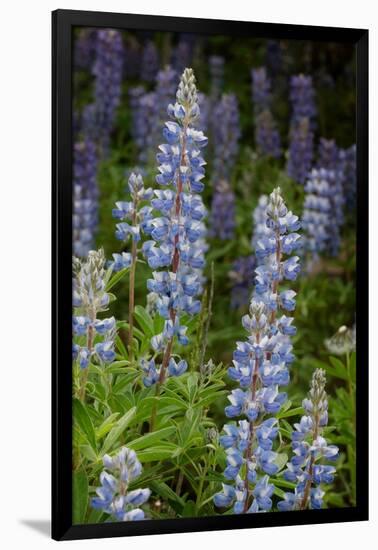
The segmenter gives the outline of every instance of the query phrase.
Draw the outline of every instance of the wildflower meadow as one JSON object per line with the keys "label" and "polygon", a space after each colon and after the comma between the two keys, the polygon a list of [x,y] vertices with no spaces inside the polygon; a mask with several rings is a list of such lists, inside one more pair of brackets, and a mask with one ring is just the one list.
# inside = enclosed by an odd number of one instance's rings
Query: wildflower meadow
{"label": "wildflower meadow", "polygon": [[343,44],[179,34],[81,28],[75,29],[73,81],[73,330],[73,523],[94,523],[291,511],[354,506],[356,497],[355,384],[356,155],[354,117],[355,95],[355,61],[353,47]]}

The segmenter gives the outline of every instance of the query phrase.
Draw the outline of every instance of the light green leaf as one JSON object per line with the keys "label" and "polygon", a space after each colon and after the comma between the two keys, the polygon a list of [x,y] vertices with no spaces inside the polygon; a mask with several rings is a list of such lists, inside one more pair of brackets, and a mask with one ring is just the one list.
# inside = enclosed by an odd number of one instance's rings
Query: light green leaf
{"label": "light green leaf", "polygon": [[84,522],[86,514],[88,502],[88,481],[86,473],[83,471],[78,471],[73,473],[73,484],[72,507],[72,513],[73,515],[72,520],[74,524],[80,524]]}
{"label": "light green leaf", "polygon": [[82,432],[85,436],[88,442],[95,451],[97,450],[96,437],[95,432],[92,421],[89,415],[85,405],[80,401],[74,397],[73,402],[73,413],[74,419]]}
{"label": "light green leaf", "polygon": [[278,419],[291,417],[294,416],[300,415],[304,413],[304,411],[303,407],[298,407],[290,410],[284,411],[277,414],[276,416]]}
{"label": "light green leaf", "polygon": [[125,430],[135,415],[136,407],[133,407],[125,413],[116,423],[107,436],[104,442],[101,453],[103,454],[107,453],[117,441],[122,434]]}
{"label": "light green leaf", "polygon": [[154,325],[153,320],[151,317],[143,307],[139,305],[135,306],[134,314],[135,318],[143,330],[145,334],[151,337],[154,335]]}
{"label": "light green leaf", "polygon": [[105,288],[106,292],[109,292],[129,271],[129,268],[125,268],[120,271],[115,273],[110,279]]}
{"label": "light green leaf", "polygon": [[176,426],[169,426],[159,430],[155,432],[149,433],[138,438],[132,441],[127,443],[127,446],[135,450],[135,451],[147,448],[148,447],[153,447],[154,444],[163,440],[167,438],[171,435],[176,431]]}

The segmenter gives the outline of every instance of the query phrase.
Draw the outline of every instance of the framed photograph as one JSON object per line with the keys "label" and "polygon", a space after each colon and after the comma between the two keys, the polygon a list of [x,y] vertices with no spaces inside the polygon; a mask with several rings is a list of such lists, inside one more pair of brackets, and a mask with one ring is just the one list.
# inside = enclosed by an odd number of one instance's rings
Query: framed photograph
{"label": "framed photograph", "polygon": [[58,10],[52,13],[53,169],[53,459],[52,502],[53,538],[57,540],[364,520],[368,519],[368,223],[368,30]]}

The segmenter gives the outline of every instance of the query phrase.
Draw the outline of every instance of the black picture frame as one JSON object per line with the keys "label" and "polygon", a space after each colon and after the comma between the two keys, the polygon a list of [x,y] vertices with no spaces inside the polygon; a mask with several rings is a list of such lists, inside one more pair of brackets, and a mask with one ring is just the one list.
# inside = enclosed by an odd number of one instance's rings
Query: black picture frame
{"label": "black picture frame", "polygon": [[[199,19],[66,10],[57,10],[52,13],[52,234],[52,476],[52,538],[61,540],[229,529],[357,521],[368,520],[368,258],[368,30],[356,29]],[[153,520],[138,522],[72,525],[72,475],[71,462],[72,440],[71,375],[71,331],[72,183],[72,108],[72,33],[75,26],[102,27],[232,35],[353,43],[356,49],[357,71],[356,87],[357,179],[357,278],[356,290],[357,310],[356,318],[358,355],[357,376],[357,506],[352,508],[337,508],[296,512],[234,515],[217,517]]]}

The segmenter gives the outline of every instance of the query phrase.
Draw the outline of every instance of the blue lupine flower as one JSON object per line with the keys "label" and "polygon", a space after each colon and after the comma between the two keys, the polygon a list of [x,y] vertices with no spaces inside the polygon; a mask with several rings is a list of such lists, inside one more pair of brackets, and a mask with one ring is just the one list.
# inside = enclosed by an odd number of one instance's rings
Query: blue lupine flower
{"label": "blue lupine flower", "polygon": [[213,112],[213,117],[216,122],[213,133],[214,155],[212,178],[213,193],[211,210],[210,233],[211,237],[217,237],[223,240],[231,239],[233,237],[235,228],[235,197],[230,183],[233,169],[239,150],[240,127],[238,102],[234,94],[222,95],[221,99],[216,105]]}
{"label": "blue lupine flower", "polygon": [[187,370],[188,366],[186,361],[182,360],[180,360],[177,364],[175,360],[175,359],[171,357],[171,358],[168,365],[168,369],[169,375],[174,376],[179,376],[185,372]]}
{"label": "blue lupine flower", "polygon": [[339,157],[343,172],[343,185],[346,199],[346,203],[349,209],[355,208],[356,204],[357,183],[356,160],[356,145],[352,145],[352,146],[346,149],[339,149]]}
{"label": "blue lupine flower", "polygon": [[[95,251],[89,251],[86,261],[74,258],[73,267],[74,272],[73,287],[73,304],[77,314],[73,315],[73,333],[79,337],[85,335],[87,340],[84,346],[74,342],[75,353],[74,360],[78,360],[81,369],[87,368],[90,362],[95,359],[101,363],[111,362],[115,359],[114,341],[116,326],[115,318],[97,319],[98,313],[106,311],[109,303],[109,296],[105,289],[105,259],[103,250]],[[96,334],[101,337],[101,341],[95,340]]]}
{"label": "blue lupine flower", "polygon": [[89,69],[93,62],[95,54],[96,49],[97,33],[95,28],[81,28],[74,42],[74,65],[80,69]]}
{"label": "blue lupine flower", "polygon": [[293,108],[292,116],[294,120],[298,120],[306,118],[310,121],[312,129],[316,125],[314,120],[317,114],[317,111],[315,103],[315,92],[314,90],[311,76],[301,74],[292,76],[290,80],[290,100],[292,104],[292,110]]}
{"label": "blue lupine flower", "polygon": [[[141,240],[141,232],[148,234],[152,232],[152,206],[141,206],[142,201],[150,201],[153,195],[153,189],[144,187],[143,179],[140,174],[131,173],[128,180],[128,190],[131,196],[131,201],[118,201],[115,208],[112,212],[113,217],[119,220],[124,220],[116,225],[116,238],[125,242],[131,239],[135,244]],[[111,264],[114,271],[118,271],[135,263],[138,251],[135,246],[132,250],[132,254],[124,252],[121,254],[113,254],[114,261]]]}
{"label": "blue lupine flower", "polygon": [[122,252],[122,254],[115,253],[111,256],[113,256],[113,262],[110,264],[114,272],[120,271],[123,269],[128,268],[130,267],[132,262],[132,258],[130,253]]}
{"label": "blue lupine flower", "polygon": [[229,418],[246,417],[237,425],[229,424],[224,427],[224,434],[220,438],[220,443],[226,450],[227,467],[224,473],[226,478],[235,480],[235,493],[230,492],[227,500],[222,492],[214,495],[214,502],[226,506],[234,504],[234,513],[254,513],[271,509],[274,486],[269,481],[269,476],[278,473],[277,454],[273,449],[275,439],[278,433],[277,419],[273,416],[280,410],[287,398],[286,394],[280,391],[280,387],[289,384],[288,367],[294,358],[291,352],[290,336],[296,331],[291,324],[293,319],[285,315],[284,311],[292,311],[295,306],[295,292],[289,289],[281,291],[280,286],[284,281],[294,280],[299,272],[298,257],[284,258],[300,246],[300,237],[295,232],[300,225],[297,217],[288,210],[277,187],[271,194],[259,219],[265,220],[265,229],[259,231],[260,237],[256,242],[257,258],[261,263],[256,269],[256,281],[248,315],[243,316],[242,323],[248,334],[248,341],[238,343],[234,353],[233,366],[229,368],[229,377],[238,382],[240,387],[232,390],[228,397],[230,404],[225,409],[225,415]]}
{"label": "blue lupine flower", "polygon": [[314,140],[313,131],[315,127],[315,117],[317,113],[315,103],[315,95],[311,76],[299,75],[291,78],[291,87],[290,98],[292,105],[292,114],[290,130],[290,137],[289,156],[287,166],[287,171],[288,175],[300,184],[304,184],[307,176],[311,168],[313,157],[313,144]]}
{"label": "blue lupine flower", "polygon": [[[144,242],[142,249],[149,265],[154,270],[153,277],[147,282],[148,289],[157,294],[156,307],[157,311],[165,320],[163,332],[153,337],[151,344],[156,351],[169,350],[175,337],[182,346],[188,344],[187,327],[181,324],[181,318],[184,313],[194,315],[199,312],[201,303],[195,298],[202,290],[203,277],[200,271],[204,264],[205,238],[206,230],[203,220],[206,214],[206,210],[198,193],[203,189],[204,167],[205,163],[200,150],[207,145],[207,140],[201,131],[192,127],[200,116],[194,75],[192,69],[186,69],[182,75],[176,96],[177,102],[168,106],[168,113],[173,120],[166,122],[163,134],[167,142],[160,145],[157,160],[159,164],[156,182],[164,188],[155,190],[151,205],[160,215],[150,221],[152,240]],[[160,373],[161,382],[170,366],[171,374],[178,375],[186,370],[185,362],[173,363],[169,355],[165,353]]]}
{"label": "blue lupine flower", "polygon": [[213,102],[217,100],[220,96],[223,88],[224,80],[224,66],[225,62],[224,57],[220,56],[213,55],[209,57],[209,68],[210,74],[211,90],[210,95]]}
{"label": "blue lupine flower", "polygon": [[194,44],[193,35],[189,34],[181,35],[177,44],[174,48],[172,52],[172,65],[177,73],[181,75],[185,68],[185,67],[189,67],[192,63]]}
{"label": "blue lupine flower", "polygon": [[123,62],[123,50],[122,35],[119,31],[112,29],[102,29],[97,31],[95,59],[92,70],[95,79],[94,88],[94,103],[90,105],[84,117],[84,133],[89,136],[98,143],[101,154],[107,156],[109,149],[110,136],[113,126],[117,108],[120,103]]}
{"label": "blue lupine flower", "polygon": [[271,112],[271,84],[266,72],[265,66],[251,71],[252,81],[252,97],[254,105],[255,127],[255,141],[257,149],[262,155],[271,156],[275,158],[279,158],[281,154],[280,136]]}
{"label": "blue lupine flower", "polygon": [[309,175],[305,188],[306,195],[305,198],[303,218],[303,226],[306,234],[305,243],[305,247],[312,255],[315,261],[319,254],[328,252],[333,255],[337,255],[340,245],[340,229],[344,219],[343,211],[344,201],[342,181],[334,171],[322,169],[317,170],[313,169]]}
{"label": "blue lupine flower", "polygon": [[338,165],[340,161],[339,149],[336,144],[335,140],[331,139],[320,138],[319,142],[318,151],[318,156],[317,165],[321,168],[328,170],[336,170]]}
{"label": "blue lupine flower", "polygon": [[293,122],[290,131],[290,138],[289,155],[287,165],[287,172],[289,176],[300,184],[304,184],[311,167],[313,159],[313,134],[310,128],[309,120],[307,118],[303,118],[298,121]]}
{"label": "blue lupine flower", "polygon": [[292,442],[293,456],[287,464],[287,468],[284,473],[284,478],[288,481],[296,483],[295,493],[285,493],[284,501],[278,502],[278,508],[283,511],[309,508],[316,509],[321,509],[324,493],[320,485],[332,483],[336,470],[334,466],[318,462],[325,459],[333,461],[338,458],[338,448],[334,445],[329,445],[326,440],[321,434],[327,423],[328,415],[328,402],[325,387],[326,380],[325,373],[322,369],[316,369],[313,375],[308,398],[304,399],[302,405],[306,412],[299,423],[294,424],[294,430],[292,434]]}
{"label": "blue lupine flower", "polygon": [[138,507],[145,504],[149,498],[151,493],[150,489],[137,489],[132,491],[128,491],[128,485],[141,475],[142,467],[134,451],[126,447],[122,447],[120,451],[113,457],[104,454],[103,463],[105,468],[100,475],[100,480],[101,486],[96,489],[97,496],[91,499],[91,507],[102,510],[113,518],[118,521],[131,521],[142,520],[145,518],[144,511]]}
{"label": "blue lupine flower", "polygon": [[141,79],[147,82],[153,82],[159,69],[159,56],[157,48],[153,41],[149,40],[145,45],[143,51],[141,62]]}
{"label": "blue lupine flower", "polygon": [[86,257],[88,253],[93,247],[98,221],[98,197],[97,174],[97,164],[98,162],[95,143],[91,140],[87,138],[82,141],[75,143],[74,147],[73,184],[73,247],[75,256]]}

